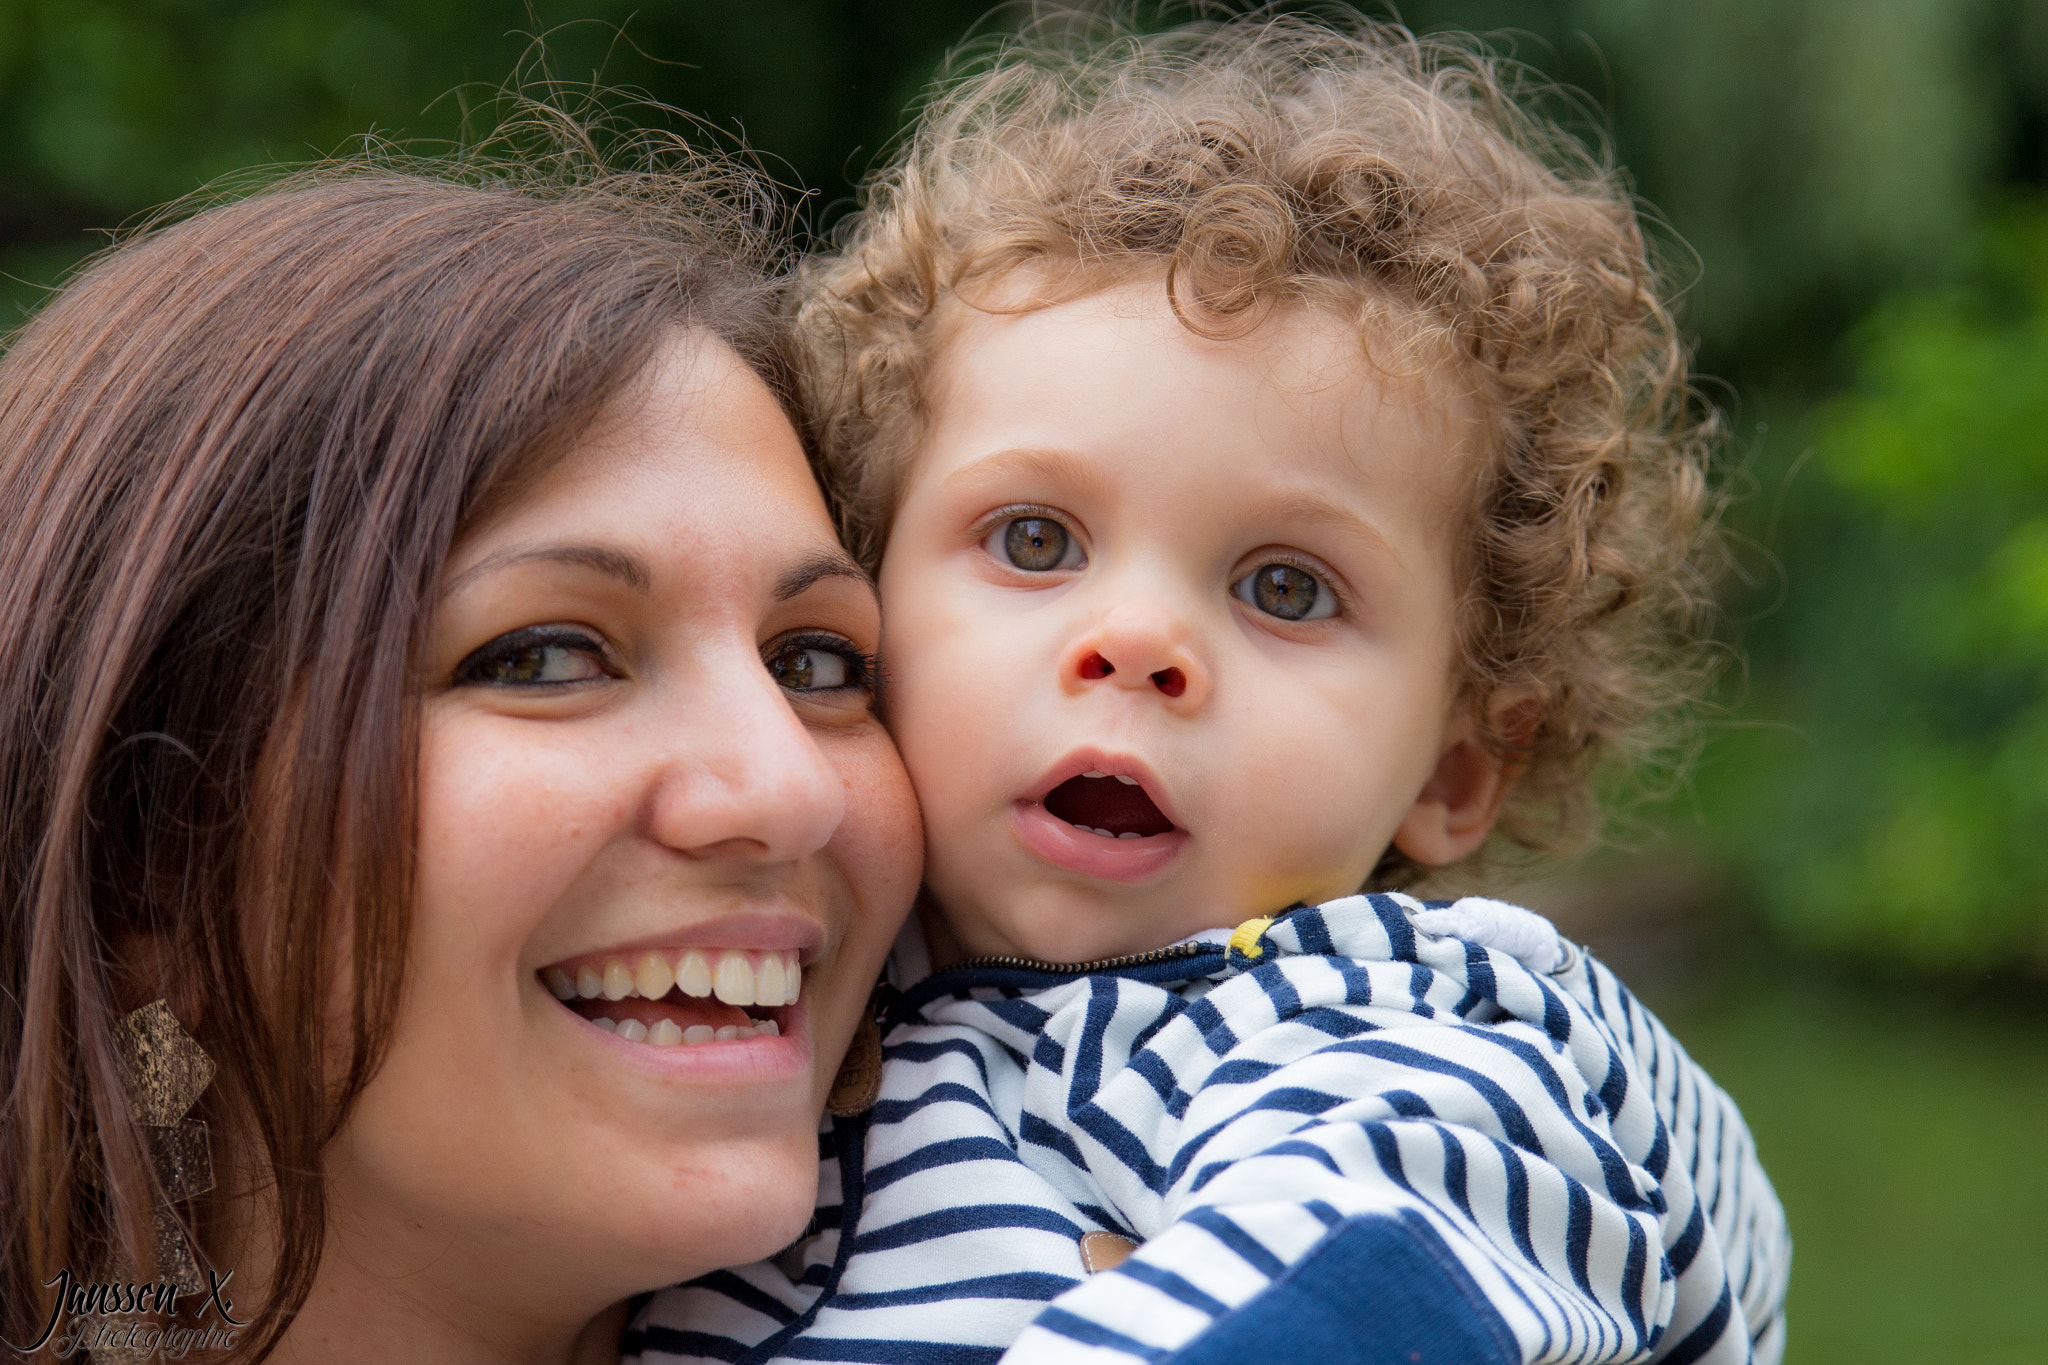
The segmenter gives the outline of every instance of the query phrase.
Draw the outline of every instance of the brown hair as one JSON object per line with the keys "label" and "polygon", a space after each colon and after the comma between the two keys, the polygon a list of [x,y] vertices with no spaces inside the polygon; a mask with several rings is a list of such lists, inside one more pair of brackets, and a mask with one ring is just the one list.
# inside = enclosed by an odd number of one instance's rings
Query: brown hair
{"label": "brown hair", "polygon": [[[1314,305],[1350,320],[1375,365],[1455,365],[1490,418],[1490,456],[1474,471],[1458,624],[1465,683],[1493,744],[1522,774],[1501,829],[1528,848],[1560,847],[1583,825],[1594,760],[1628,740],[1648,749],[1645,715],[1687,696],[1710,655],[1689,632],[1707,599],[1702,565],[1713,547],[1704,469],[1715,429],[1688,389],[1687,361],[1624,183],[1595,153],[1527,110],[1515,71],[1471,43],[1420,39],[1394,26],[1264,18],[1187,25],[1159,36],[1103,35],[1072,15],[1044,36],[1015,40],[938,91],[894,162],[872,181],[837,250],[806,270],[798,334],[807,354],[807,407],[856,552],[878,561],[899,492],[923,435],[929,375],[948,303],[1030,265],[1039,307],[1163,266],[1169,300],[1185,325],[1212,335],[1241,335],[1277,306]],[[1485,702],[1504,687],[1543,697],[1540,716],[1516,715],[1496,733]],[[1412,881],[1421,871],[1390,850],[1375,883]]]}
{"label": "brown hair", "polygon": [[[0,1067],[0,1334],[33,1341],[58,1269],[89,1280],[125,1263],[148,1272],[159,1186],[127,1099],[114,1029],[121,1014],[162,993],[220,1067],[200,1111],[256,1138],[228,1161],[266,1189],[277,1258],[267,1316],[235,1353],[261,1359],[313,1285],[325,1229],[321,1152],[378,1063],[396,1001],[407,929],[416,755],[416,662],[444,558],[464,527],[573,439],[677,327],[704,329],[786,394],[787,343],[772,300],[781,239],[773,192],[748,171],[672,149],[658,170],[523,170],[515,158],[481,156],[432,174],[387,163],[332,166],[141,234],[83,272],[19,334],[0,369],[0,819]],[[342,1028],[325,1016],[340,972],[358,985]]]}

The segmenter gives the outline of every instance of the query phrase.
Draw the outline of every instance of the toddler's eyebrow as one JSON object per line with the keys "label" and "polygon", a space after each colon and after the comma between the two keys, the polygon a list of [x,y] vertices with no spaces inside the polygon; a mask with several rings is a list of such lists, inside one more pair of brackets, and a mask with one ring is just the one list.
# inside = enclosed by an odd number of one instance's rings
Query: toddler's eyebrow
{"label": "toddler's eyebrow", "polygon": [[1088,460],[1074,453],[1056,448],[1038,447],[1021,447],[994,451],[955,471],[944,480],[944,485],[950,488],[996,478],[1025,476],[1043,479],[1067,489],[1077,489],[1092,496],[1107,495],[1108,486],[1100,471]]}
{"label": "toddler's eyebrow", "polygon": [[[1079,488],[1094,496],[1107,496],[1108,488],[1100,471],[1084,457],[1056,448],[1027,447],[996,451],[952,473],[944,481],[944,487],[967,486],[995,478],[1038,477],[1067,489]],[[1341,501],[1305,491],[1280,492],[1249,510],[1255,519],[1279,526],[1312,526],[1370,543],[1374,552],[1385,556],[1397,569],[1405,566],[1390,539],[1357,511]]]}
{"label": "toddler's eyebrow", "polygon": [[1384,555],[1397,568],[1403,567],[1401,556],[1387,536],[1354,509],[1343,504],[1311,493],[1293,492],[1280,495],[1260,509],[1263,516],[1279,524],[1291,526],[1309,525],[1369,542],[1376,553]]}

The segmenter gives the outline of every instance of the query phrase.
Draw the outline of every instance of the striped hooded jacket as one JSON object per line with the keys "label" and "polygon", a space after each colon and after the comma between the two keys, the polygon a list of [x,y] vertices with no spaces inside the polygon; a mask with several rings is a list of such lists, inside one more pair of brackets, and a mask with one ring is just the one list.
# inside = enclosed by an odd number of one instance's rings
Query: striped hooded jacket
{"label": "striped hooded jacket", "polygon": [[985,962],[942,971],[910,989],[887,1014],[880,1098],[865,1114],[826,1121],[814,1230],[775,1260],[711,1275],[653,1296],[625,1335],[626,1356],[645,1362],[1172,1362],[1505,1365],[1509,1362],[1777,1361],[1790,1250],[1782,1214],[1736,1108],[1607,970],[1530,913],[1482,899],[1428,907],[1402,894],[1349,897],[1086,970]]}

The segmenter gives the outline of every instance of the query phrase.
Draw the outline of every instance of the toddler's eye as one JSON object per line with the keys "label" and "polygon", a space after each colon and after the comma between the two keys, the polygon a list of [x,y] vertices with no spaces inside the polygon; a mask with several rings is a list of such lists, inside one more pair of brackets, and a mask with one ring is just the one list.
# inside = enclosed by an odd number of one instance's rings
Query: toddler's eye
{"label": "toddler's eye", "polygon": [[1269,615],[1288,621],[1324,619],[1335,615],[1337,604],[1336,594],[1307,571],[1287,563],[1268,563],[1259,567],[1232,585],[1231,592],[1234,597]]}
{"label": "toddler's eye", "polygon": [[1085,562],[1078,543],[1063,524],[1049,517],[1023,516],[1007,520],[993,529],[984,542],[984,549],[998,561],[1027,572],[1047,572],[1080,568]]}
{"label": "toddler's eye", "polygon": [[813,634],[785,638],[772,647],[765,661],[771,675],[782,688],[795,693],[816,693],[850,689],[872,690],[875,669],[873,661],[849,641],[835,635]]}
{"label": "toddler's eye", "polygon": [[525,688],[541,688],[601,680],[617,675],[607,662],[604,646],[588,632],[564,627],[531,627],[513,631],[487,642],[462,660],[453,674],[455,684]]}

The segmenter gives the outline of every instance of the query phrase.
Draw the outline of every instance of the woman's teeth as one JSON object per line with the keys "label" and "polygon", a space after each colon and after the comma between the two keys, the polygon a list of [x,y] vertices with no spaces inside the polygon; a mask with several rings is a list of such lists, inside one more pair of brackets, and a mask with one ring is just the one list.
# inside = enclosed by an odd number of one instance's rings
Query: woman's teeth
{"label": "woman's teeth", "polygon": [[[748,953],[736,950],[691,950],[680,953],[648,951],[627,957],[616,956],[580,964],[572,975],[566,967],[553,966],[545,969],[542,976],[549,990],[561,1001],[602,998],[611,1002],[633,997],[659,1001],[674,987],[687,997],[712,997],[731,1006],[779,1007],[798,1001],[802,973],[796,952]],[[617,1030],[626,1037],[626,1024]]]}
{"label": "woman's teeth", "polygon": [[601,1016],[589,1020],[595,1025],[627,1041],[642,1042],[654,1046],[696,1045],[716,1041],[729,1041],[780,1035],[779,1025],[773,1020],[756,1020],[749,1026],[728,1025],[715,1028],[698,1024],[683,1029],[670,1020],[659,1020],[651,1029],[634,1018],[617,1022]]}

